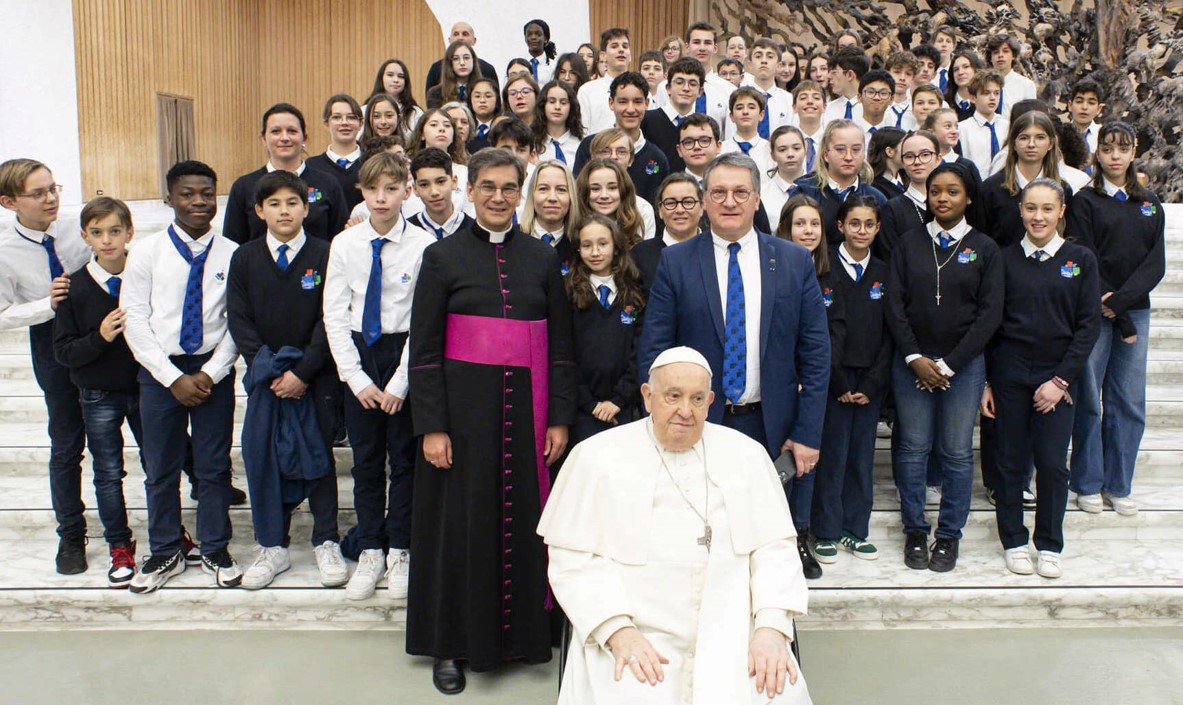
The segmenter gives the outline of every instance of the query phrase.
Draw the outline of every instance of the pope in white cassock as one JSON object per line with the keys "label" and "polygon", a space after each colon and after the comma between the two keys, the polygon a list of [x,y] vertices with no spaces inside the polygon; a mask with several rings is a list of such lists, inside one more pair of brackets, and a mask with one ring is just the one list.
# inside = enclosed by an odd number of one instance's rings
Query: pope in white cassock
{"label": "pope in white cassock", "polygon": [[789,650],[793,616],[806,613],[807,592],[785,495],[766,450],[742,433],[704,421],[713,398],[710,366],[704,357],[686,346],[661,352],[652,365],[650,383],[641,387],[649,418],[602,432],[575,447],[559,475],[537,529],[549,547],[549,578],[555,595],[573,624],[572,644],[559,696],[560,705],[649,705],[683,703],[688,705],[811,704],[806,685]]}

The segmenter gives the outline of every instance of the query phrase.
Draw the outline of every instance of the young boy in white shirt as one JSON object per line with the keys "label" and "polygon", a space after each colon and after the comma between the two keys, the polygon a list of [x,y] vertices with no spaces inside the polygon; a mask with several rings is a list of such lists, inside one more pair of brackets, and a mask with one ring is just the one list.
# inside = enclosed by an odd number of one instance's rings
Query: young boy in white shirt
{"label": "young boy in white shirt", "polygon": [[741,87],[731,94],[729,101],[730,113],[729,122],[734,128],[734,134],[723,143],[721,153],[741,152],[752,158],[760,169],[761,173],[766,175],[775,165],[772,160],[768,141],[758,134],[758,125],[764,118],[766,111],[765,99],[759,90],[751,87]]}
{"label": "young boy in white shirt", "polygon": [[885,68],[894,81],[894,89],[893,102],[888,106],[887,115],[889,125],[908,131],[917,129],[917,122],[911,112],[911,91],[918,69],[918,60],[911,52],[901,51],[890,55],[885,63]]}
{"label": "young boy in white shirt", "polygon": [[979,71],[971,82],[969,89],[975,108],[975,114],[959,123],[961,153],[963,157],[972,161],[981,175],[989,175],[991,161],[1005,143],[1009,121],[996,113],[999,97],[1002,91],[1003,79],[996,71]]}
{"label": "young boy in white shirt", "polygon": [[826,107],[822,119],[823,125],[835,119],[849,119],[854,120],[861,116],[863,107],[859,102],[860,82],[863,77],[870,69],[870,64],[866,54],[859,48],[844,48],[835,53],[830,62],[830,90],[836,96]]}
{"label": "young boy in white shirt", "polygon": [[753,79],[749,85],[762,93],[765,99],[765,114],[756,128],[760,137],[767,140],[777,128],[792,124],[794,115],[793,98],[790,93],[776,85],[776,75],[779,58],[779,48],[774,41],[764,38],[758,38],[753,44],[749,66],[751,70]]}
{"label": "young boy in white shirt", "polygon": [[1036,98],[1036,86],[1032,80],[1013,69],[1022,47],[1017,40],[1005,34],[991,36],[987,43],[988,59],[993,68],[1003,79],[996,111],[1002,117],[1008,117],[1010,107],[1023,100]]}

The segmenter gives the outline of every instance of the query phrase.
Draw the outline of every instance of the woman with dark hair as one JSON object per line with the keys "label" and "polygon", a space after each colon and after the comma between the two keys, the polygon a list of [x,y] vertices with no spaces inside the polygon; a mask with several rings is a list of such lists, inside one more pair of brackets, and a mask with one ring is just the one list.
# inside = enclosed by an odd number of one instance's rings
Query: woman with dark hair
{"label": "woman with dark hair", "polygon": [[579,46],[576,53],[583,59],[588,77],[589,81],[599,79],[601,75],[598,69],[598,62],[599,52],[595,45],[585,42]]}
{"label": "woman with dark hair", "polygon": [[502,112],[502,106],[498,84],[492,77],[483,77],[472,82],[467,103],[472,112],[474,119],[471,129],[471,135],[468,145],[469,152],[473,153],[488,146],[487,137],[492,127],[493,120]]}
{"label": "woman with dark hair", "polygon": [[568,164],[574,164],[576,153],[584,135],[580,108],[575,90],[568,84],[555,80],[545,85],[535,106],[533,128],[540,146],[538,157],[540,161],[555,159]]}
{"label": "woman with dark hair", "polygon": [[546,84],[553,78],[557,53],[556,45],[551,40],[551,33],[548,23],[540,19],[532,19],[523,26],[523,33],[532,77],[540,84]]}
{"label": "woman with dark hair", "polygon": [[386,92],[395,98],[395,107],[398,113],[397,130],[404,138],[409,137],[424,112],[415,100],[409,80],[409,72],[405,63],[401,59],[393,58],[385,61],[379,68],[370,96]]}
{"label": "woman with dark hair", "polygon": [[503,91],[502,98],[506,113],[511,115],[523,121],[527,126],[534,127],[535,115],[535,109],[539,99],[539,86],[528,73],[524,72],[508,76]]}
{"label": "woman with dark hair", "polygon": [[482,77],[476,53],[472,46],[465,42],[457,41],[450,44],[445,52],[442,64],[440,84],[430,89],[425,100],[428,108],[435,108],[450,102],[462,102],[466,100],[474,82]]}
{"label": "woman with dark hair", "polygon": [[348,94],[335,94],[326,101],[322,115],[323,123],[331,138],[325,152],[307,159],[308,165],[332,175],[337,179],[347,203],[347,207],[351,209],[362,201],[362,195],[357,186],[362,151],[358,144],[358,139],[361,132],[362,111],[356,100]]}
{"label": "woman with dark hair", "polygon": [[830,88],[830,74],[829,57],[826,53],[818,51],[810,55],[805,64],[805,74],[804,78],[812,81],[819,85],[823,91],[827,101],[831,100],[834,96]]}
{"label": "woman with dark hair", "polygon": [[899,161],[903,164],[904,191],[899,195],[888,200],[881,209],[879,232],[875,239],[875,255],[886,262],[890,260],[892,250],[903,233],[923,226],[932,219],[927,203],[926,183],[929,174],[941,163],[939,141],[933,133],[926,131],[909,133],[899,145]]}
{"label": "woman with dark hair", "polygon": [[520,57],[511,59],[507,64],[505,72],[505,83],[517,76],[526,75],[533,78],[530,63],[526,60]]}
{"label": "woman with dark hair", "polygon": [[900,144],[908,133],[903,129],[892,127],[884,127],[876,130],[869,141],[867,162],[871,165],[873,177],[872,185],[877,189],[889,200],[903,193],[905,186],[901,178],[902,164],[900,160]]}
{"label": "woman with dark hair", "polygon": [[589,80],[586,64],[576,52],[562,54],[557,60],[554,75],[554,79],[570,86],[578,93],[579,88]]}

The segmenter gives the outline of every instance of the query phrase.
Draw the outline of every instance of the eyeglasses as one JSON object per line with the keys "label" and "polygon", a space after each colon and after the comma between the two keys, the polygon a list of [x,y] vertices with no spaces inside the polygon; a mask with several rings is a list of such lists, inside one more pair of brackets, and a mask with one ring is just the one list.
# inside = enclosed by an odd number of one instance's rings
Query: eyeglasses
{"label": "eyeglasses", "polygon": [[39,189],[28,193],[20,194],[14,194],[18,197],[23,197],[32,199],[39,202],[43,202],[49,199],[51,195],[60,195],[65,188],[59,184],[53,184],[51,187]]}
{"label": "eyeglasses", "polygon": [[617,149],[607,148],[596,152],[594,156],[598,158],[605,158],[610,159],[614,157],[624,159],[631,158],[633,155],[633,150],[630,148],[622,147]]}
{"label": "eyeglasses", "polygon": [[329,121],[333,123],[360,123],[360,116],[352,114],[343,115],[339,114],[334,114],[329,116]]}
{"label": "eyeglasses", "polygon": [[709,196],[712,201],[719,204],[724,203],[729,195],[734,199],[736,203],[742,204],[748,202],[754,193],[749,189],[741,188],[730,191],[723,189],[713,189],[709,192]]}
{"label": "eyeglasses", "polygon": [[670,83],[675,87],[687,87],[693,90],[698,89],[702,84],[696,80],[688,80],[679,78],[675,78]]}
{"label": "eyeglasses", "polygon": [[862,95],[868,98],[881,99],[889,98],[893,95],[893,91],[889,89],[866,89],[862,91]]}
{"label": "eyeglasses", "polygon": [[477,192],[482,196],[486,198],[493,198],[499,191],[506,200],[515,200],[520,193],[520,186],[512,184],[498,187],[490,183],[481,183],[475,186]]}
{"label": "eyeglasses", "polygon": [[512,89],[507,92],[507,97],[512,98],[523,97],[527,97],[534,94],[534,88],[526,87],[519,89]]}
{"label": "eyeglasses", "polygon": [[683,138],[679,143],[683,148],[689,150],[696,146],[703,148],[707,148],[718,141],[712,136],[704,136],[696,138]]}
{"label": "eyeglasses", "polygon": [[463,55],[457,54],[452,57],[451,60],[452,63],[472,63],[472,57],[468,55]]}
{"label": "eyeglasses", "polygon": [[918,153],[909,152],[901,154],[901,160],[905,165],[925,164],[929,163],[936,155],[935,151],[925,150]]}
{"label": "eyeglasses", "polygon": [[662,200],[659,203],[663,210],[672,212],[680,206],[685,210],[689,211],[702,202],[700,200],[690,197],[686,197],[681,199],[670,198]]}

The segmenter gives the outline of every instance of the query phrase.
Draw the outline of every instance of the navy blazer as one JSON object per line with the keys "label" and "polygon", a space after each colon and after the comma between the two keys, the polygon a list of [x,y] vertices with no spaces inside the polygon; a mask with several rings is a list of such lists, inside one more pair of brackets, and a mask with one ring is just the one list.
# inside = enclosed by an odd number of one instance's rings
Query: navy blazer
{"label": "navy blazer", "polygon": [[[760,396],[769,454],[775,459],[786,439],[819,449],[829,381],[831,350],[826,311],[810,254],[801,246],[757,231],[761,263]],[[711,365],[715,400],[708,413],[709,422],[722,422],[725,400],[722,385],[724,319],[711,232],[705,232],[687,241],[664,248],[645,310],[646,319],[638,349],[638,377],[647,382],[649,367],[660,352],[675,346],[688,345],[703,354]]]}

